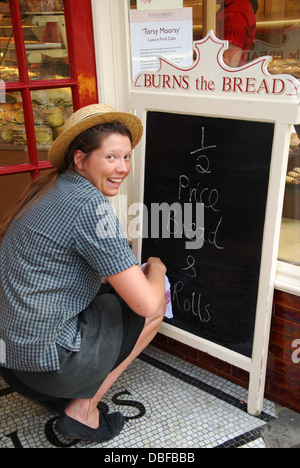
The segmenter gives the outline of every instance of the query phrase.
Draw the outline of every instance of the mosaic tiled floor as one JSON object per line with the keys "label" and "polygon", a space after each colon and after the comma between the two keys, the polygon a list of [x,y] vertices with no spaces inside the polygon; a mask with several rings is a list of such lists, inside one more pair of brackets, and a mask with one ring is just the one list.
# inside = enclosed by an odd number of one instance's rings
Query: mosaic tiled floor
{"label": "mosaic tiled floor", "polygon": [[276,416],[275,404],[265,400],[263,412],[259,418],[248,415],[246,410],[247,390],[177,358],[154,347],[150,346],[127,370],[109,392],[103,401],[110,411],[121,411],[126,419],[125,427],[119,436],[109,442],[101,444],[67,440],[55,432],[54,425],[57,415],[49,410],[12,392],[2,380],[0,380],[0,448],[55,448],[62,447],[85,448],[181,448],[266,448],[260,432],[262,427]]}

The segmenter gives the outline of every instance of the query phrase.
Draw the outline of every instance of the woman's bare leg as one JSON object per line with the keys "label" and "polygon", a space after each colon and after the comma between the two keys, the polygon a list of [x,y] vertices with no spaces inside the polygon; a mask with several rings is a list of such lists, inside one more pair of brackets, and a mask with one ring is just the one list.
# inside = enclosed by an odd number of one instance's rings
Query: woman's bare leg
{"label": "woman's bare leg", "polygon": [[99,427],[99,412],[97,406],[103,397],[114,383],[125,370],[148,345],[153,340],[159,329],[165,313],[165,307],[162,307],[158,314],[150,318],[147,318],[142,332],[138,339],[136,344],[130,355],[115,369],[109,374],[95,395],[91,400],[77,399],[71,401],[65,409],[65,413],[70,417],[82,423],[95,429]]}

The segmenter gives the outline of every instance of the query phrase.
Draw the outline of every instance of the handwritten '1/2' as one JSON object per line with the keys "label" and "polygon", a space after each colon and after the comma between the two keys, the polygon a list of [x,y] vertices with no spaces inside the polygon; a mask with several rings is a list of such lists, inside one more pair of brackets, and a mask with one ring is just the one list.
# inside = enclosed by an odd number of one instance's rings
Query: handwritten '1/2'
{"label": "handwritten '1/2'", "polygon": [[[209,170],[210,164],[209,160],[206,155],[202,154],[198,156],[197,160],[199,163],[196,167],[197,172],[201,173],[202,174],[206,173],[209,174],[212,172]],[[206,128],[202,127],[202,132],[201,147],[191,152],[190,151],[190,155],[193,155],[200,152],[210,149],[216,148],[216,145],[213,145],[205,146],[205,129]],[[201,159],[202,160],[204,161],[200,164]],[[205,169],[204,164],[206,164],[206,168]]]}

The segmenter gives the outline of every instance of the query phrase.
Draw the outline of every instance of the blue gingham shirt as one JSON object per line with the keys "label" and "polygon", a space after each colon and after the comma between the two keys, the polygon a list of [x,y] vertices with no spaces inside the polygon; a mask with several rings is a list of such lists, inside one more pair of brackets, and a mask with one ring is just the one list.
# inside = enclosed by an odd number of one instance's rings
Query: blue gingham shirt
{"label": "blue gingham shirt", "polygon": [[79,174],[69,172],[60,176],[54,187],[19,219],[11,224],[0,247],[0,338],[5,349],[5,360],[2,355],[0,365],[16,370],[36,372],[58,370],[59,366],[56,343],[71,351],[79,351],[81,342],[78,314],[88,306],[100,289],[102,278],[115,274],[137,264],[124,233],[109,202],[89,181]]}

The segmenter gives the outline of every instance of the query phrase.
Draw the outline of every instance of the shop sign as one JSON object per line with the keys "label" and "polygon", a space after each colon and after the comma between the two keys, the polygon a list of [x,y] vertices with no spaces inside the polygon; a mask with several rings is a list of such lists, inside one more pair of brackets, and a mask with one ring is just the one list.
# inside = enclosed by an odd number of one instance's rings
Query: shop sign
{"label": "shop sign", "polygon": [[160,90],[166,93],[177,91],[192,94],[209,96],[224,96],[252,98],[261,97],[268,97],[280,99],[298,99],[300,95],[300,84],[298,80],[289,75],[271,75],[268,71],[267,67],[272,57],[263,57],[238,68],[233,68],[226,65],[223,60],[223,54],[227,47],[228,42],[217,39],[211,31],[206,38],[193,45],[198,55],[194,65],[190,68],[180,68],[164,57],[160,57],[160,68],[155,72],[145,71],[137,75],[134,82],[134,89],[155,90]]}
{"label": "shop sign", "polygon": [[132,61],[133,77],[142,71],[146,70],[156,71],[159,65],[159,61],[158,56],[163,56],[176,65],[182,67],[191,67],[193,59],[193,29],[192,8],[183,8],[185,9],[169,10],[145,11],[130,10],[131,27]]}
{"label": "shop sign", "polygon": [[300,362],[300,339],[296,339],[298,340],[294,340],[292,344],[292,348],[296,348],[296,349],[292,354],[292,362],[295,364],[299,364]]}

